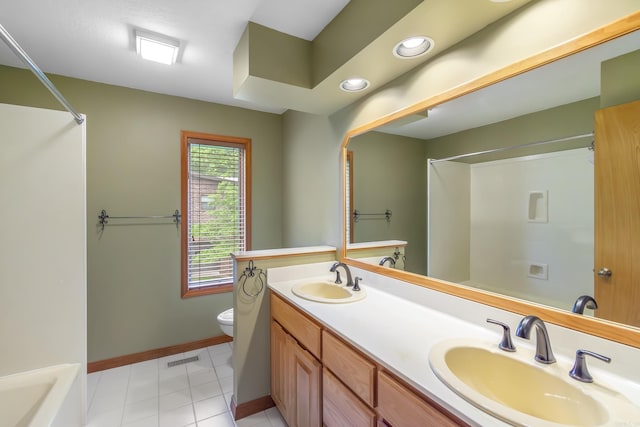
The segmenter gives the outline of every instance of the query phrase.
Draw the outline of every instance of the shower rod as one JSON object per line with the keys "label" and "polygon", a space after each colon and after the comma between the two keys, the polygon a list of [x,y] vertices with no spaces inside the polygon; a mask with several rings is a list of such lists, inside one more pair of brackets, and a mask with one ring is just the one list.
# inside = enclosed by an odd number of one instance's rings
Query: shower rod
{"label": "shower rod", "polygon": [[64,97],[55,86],[28,55],[19,45],[2,25],[0,25],[0,37],[7,45],[31,70],[41,82],[68,111],[79,125],[84,122],[84,117],[75,111]]}
{"label": "shower rod", "polygon": [[540,145],[562,142],[589,137],[593,137],[595,133],[592,132],[583,134],[560,138],[549,140],[533,142],[513,146],[491,149],[482,151],[456,155],[440,159],[429,159],[430,164],[446,161],[455,160],[468,157],[479,155],[501,152],[513,149],[523,148]]}

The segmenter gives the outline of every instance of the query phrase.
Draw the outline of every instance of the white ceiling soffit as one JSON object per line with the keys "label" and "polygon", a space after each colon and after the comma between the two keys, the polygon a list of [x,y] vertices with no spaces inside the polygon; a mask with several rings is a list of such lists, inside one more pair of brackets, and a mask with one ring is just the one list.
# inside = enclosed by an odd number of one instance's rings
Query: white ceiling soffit
{"label": "white ceiling soffit", "polygon": [[[262,104],[280,105],[283,109],[290,109],[317,114],[330,114],[350,104],[417,66],[522,6],[531,0],[515,0],[508,3],[495,3],[488,0],[425,0],[318,84],[311,88],[306,88],[249,75],[235,93],[237,98]],[[434,47],[426,55],[413,59],[400,59],[393,56],[392,49],[399,41],[415,35],[424,35],[434,40]],[[340,90],[339,85],[343,80],[355,76],[363,77],[371,83],[367,90],[357,93],[348,93]]]}
{"label": "white ceiling soffit", "polygon": [[426,118],[408,123],[390,124],[380,128],[381,132],[423,139],[430,139],[510,119],[535,112],[598,96],[600,92],[601,62],[638,49],[640,45],[640,30],[630,34],[575,54],[437,106],[429,110]]}
{"label": "white ceiling soffit", "polygon": [[[188,2],[177,2],[173,0],[120,0],[98,1],[54,0],[0,1],[0,22],[44,72],[131,88],[268,112],[281,113],[288,109],[327,114],[342,108],[501,17],[526,4],[530,0],[514,0],[508,3],[495,3],[488,0],[425,0],[409,14],[312,89],[303,89],[270,81],[256,81],[242,90],[239,97],[233,96],[233,52],[245,28],[250,21],[305,40],[313,40],[349,2],[345,0],[238,0],[229,3],[216,0],[192,0]],[[134,27],[181,40],[183,49],[177,65],[168,66],[143,60],[136,55],[133,34]],[[423,34],[435,39],[435,49],[423,59],[402,60],[392,57],[391,49],[399,40],[415,33]],[[371,82],[371,87],[363,93],[350,94],[339,91],[338,84],[343,78],[361,74]],[[24,68],[24,64],[0,42],[0,64]]]}

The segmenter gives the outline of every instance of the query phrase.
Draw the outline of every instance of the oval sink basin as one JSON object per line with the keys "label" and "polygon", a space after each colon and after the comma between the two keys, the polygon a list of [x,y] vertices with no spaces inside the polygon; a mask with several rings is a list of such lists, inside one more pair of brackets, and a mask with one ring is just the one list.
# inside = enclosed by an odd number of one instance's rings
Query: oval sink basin
{"label": "oval sink basin", "polygon": [[640,409],[622,395],[597,383],[587,384],[573,380],[567,374],[571,366],[560,368],[559,364],[543,365],[533,361],[534,353],[527,349],[520,349],[515,353],[507,353],[498,349],[493,343],[476,342],[465,340],[449,340],[435,345],[430,352],[429,361],[435,375],[457,394],[477,407],[513,425],[530,426],[579,426],[588,427],[616,425],[621,422],[640,422]]}
{"label": "oval sink basin", "polygon": [[329,303],[345,303],[357,301],[363,299],[366,295],[365,290],[354,291],[349,287],[335,284],[329,281],[315,281],[299,283],[292,287],[292,292],[299,297],[318,302]]}

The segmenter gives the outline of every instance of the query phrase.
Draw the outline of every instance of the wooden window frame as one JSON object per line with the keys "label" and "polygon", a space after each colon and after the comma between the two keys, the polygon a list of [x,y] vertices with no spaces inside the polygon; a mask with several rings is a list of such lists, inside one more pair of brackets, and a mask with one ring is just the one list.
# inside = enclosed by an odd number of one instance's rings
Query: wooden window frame
{"label": "wooden window frame", "polygon": [[245,169],[244,183],[245,195],[245,250],[251,250],[251,166],[251,139],[187,131],[181,131],[181,210],[183,217],[181,224],[181,297],[185,298],[233,291],[233,282],[195,288],[189,288],[188,271],[188,246],[189,232],[188,228],[189,202],[189,169],[188,165],[189,155],[189,143],[198,143],[192,140],[199,140],[203,142],[222,146],[230,144],[236,145],[240,144],[244,147]]}
{"label": "wooden window frame", "polygon": [[354,155],[353,151],[347,151],[347,166],[349,170],[348,175],[349,176],[347,186],[348,184],[349,204],[348,220],[349,222],[349,230],[348,243],[354,243],[354,184],[353,186],[354,178]]}

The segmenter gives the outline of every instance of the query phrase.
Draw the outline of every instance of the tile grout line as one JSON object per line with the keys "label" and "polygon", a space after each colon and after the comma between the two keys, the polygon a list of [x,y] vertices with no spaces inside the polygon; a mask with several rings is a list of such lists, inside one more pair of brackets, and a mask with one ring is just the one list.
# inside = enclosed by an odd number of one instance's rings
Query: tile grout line
{"label": "tile grout line", "polygon": [[185,370],[187,378],[188,390],[190,398],[191,404],[191,408],[193,415],[194,423],[197,427],[197,417],[195,409],[195,405],[193,400],[193,396],[191,388],[191,379],[189,373],[188,364],[185,364]]}
{"label": "tile grout line", "polygon": [[133,370],[132,365],[128,365],[128,369],[127,384],[125,392],[124,399],[122,407],[120,423],[121,427],[124,423],[124,420],[127,403],[127,400],[129,393],[130,382],[132,373]]}
{"label": "tile grout line", "polygon": [[96,372],[97,379],[93,388],[91,399],[88,399],[87,408],[86,407],[87,416],[88,418],[88,414],[96,394],[102,377],[102,372],[98,372],[97,374]]}

